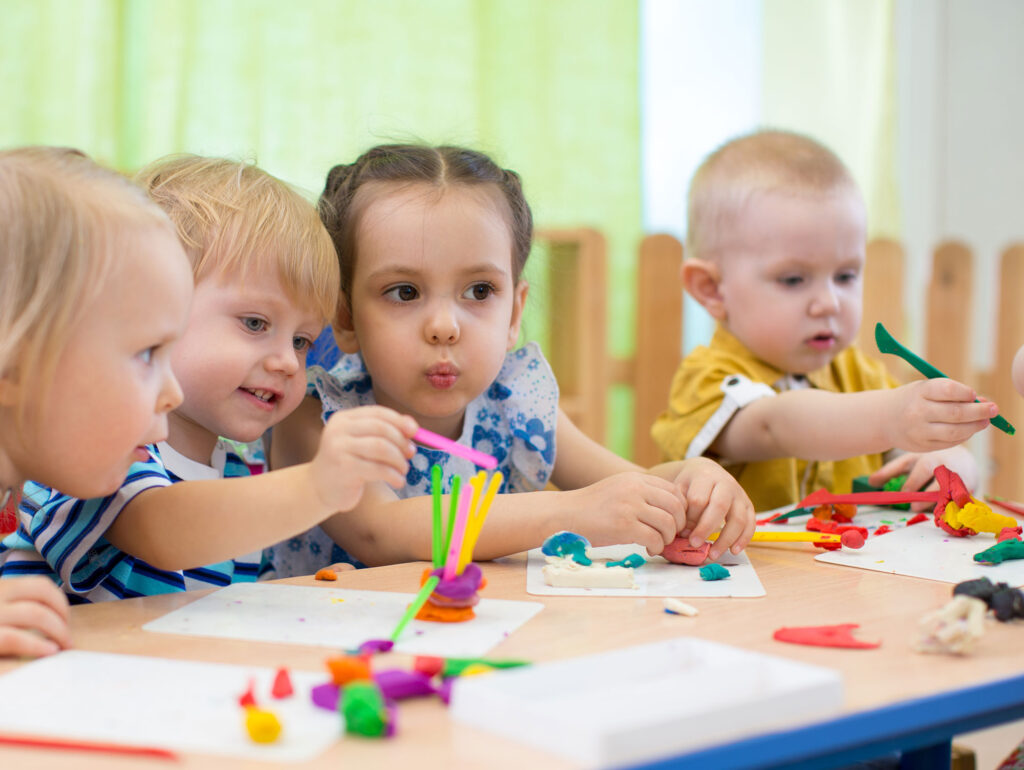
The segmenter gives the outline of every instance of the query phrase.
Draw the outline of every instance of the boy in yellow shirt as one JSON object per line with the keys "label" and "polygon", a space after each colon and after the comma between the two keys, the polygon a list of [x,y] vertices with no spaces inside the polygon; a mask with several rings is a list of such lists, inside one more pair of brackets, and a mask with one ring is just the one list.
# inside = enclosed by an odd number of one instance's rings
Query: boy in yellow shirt
{"label": "boy in yellow shirt", "polygon": [[[986,426],[998,409],[990,402],[973,403],[977,395],[971,387],[949,379],[923,380],[900,386],[882,367],[852,346],[861,322],[866,216],[862,198],[848,170],[831,151],[808,137],[781,131],[762,131],[730,141],[709,156],[695,174],[689,190],[686,254],[682,275],[683,287],[718,321],[710,346],[697,348],[683,360],[672,381],[669,407],[654,424],[651,434],[669,460],[706,455],[720,462],[738,479],[759,511],[791,504],[818,487],[846,493],[857,475],[870,474],[873,485],[907,472],[906,488],[921,489],[940,463],[959,473],[969,487],[977,483],[975,460],[960,444]],[[904,451],[886,464],[884,454],[891,450]]]}

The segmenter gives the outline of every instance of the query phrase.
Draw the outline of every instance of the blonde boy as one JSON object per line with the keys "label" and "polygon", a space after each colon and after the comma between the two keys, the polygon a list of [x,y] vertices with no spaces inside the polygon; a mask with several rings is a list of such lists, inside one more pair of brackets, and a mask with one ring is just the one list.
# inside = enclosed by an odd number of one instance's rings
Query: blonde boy
{"label": "blonde boy", "polygon": [[77,601],[93,601],[194,589],[256,579],[268,567],[261,550],[356,505],[368,481],[403,484],[416,422],[383,407],[349,410],[327,423],[312,462],[255,476],[224,440],[255,443],[305,397],[305,354],[336,308],[339,279],[335,250],[312,205],[286,184],[254,166],[222,159],[181,156],[160,160],[138,173],[137,180],[170,218],[192,264],[195,286],[188,322],[170,357],[185,400],[168,416],[167,440],[150,447],[144,460],[134,464],[119,491],[108,497],[81,501],[53,489],[35,488],[23,504],[19,542],[0,556],[0,574],[42,572],[54,576]]}
{"label": "blonde boy", "polygon": [[[77,150],[50,147],[26,147],[0,152],[0,326],[0,533],[17,525],[14,515],[22,486],[28,478],[84,496],[109,494],[119,488],[133,461],[146,454],[142,445],[166,438],[168,412],[181,403],[181,391],[170,369],[170,346],[184,328],[193,289],[189,265],[167,216],[122,176],[97,165]],[[60,589],[28,563],[25,570],[4,571],[0,586],[0,655],[48,655],[69,646],[68,601]],[[0,544],[0,565],[9,544],[18,545],[21,528]]]}
{"label": "blonde boy", "polygon": [[[976,403],[972,388],[951,380],[925,380],[898,387],[882,366],[851,346],[861,324],[861,299],[866,233],[864,204],[850,173],[831,151],[808,137],[781,131],[761,131],[729,142],[709,156],[695,174],[689,191],[688,231],[682,279],[684,287],[718,323],[710,346],[697,348],[683,360],[672,382],[669,407],[651,429],[655,440],[669,459],[706,455],[719,461],[739,480],[759,511],[793,503],[817,487],[849,492],[854,476],[871,473],[873,484],[907,472],[906,488],[921,488],[939,463],[953,468],[972,486],[977,476],[973,457],[958,445],[985,426],[998,409],[989,402]],[[886,465],[883,454],[895,449],[905,451]]]}

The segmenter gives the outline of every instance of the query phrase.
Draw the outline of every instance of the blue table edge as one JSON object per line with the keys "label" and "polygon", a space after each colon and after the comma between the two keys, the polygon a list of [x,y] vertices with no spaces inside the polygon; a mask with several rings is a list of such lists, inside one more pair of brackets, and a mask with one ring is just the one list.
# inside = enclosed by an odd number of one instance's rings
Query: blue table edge
{"label": "blue table edge", "polygon": [[[1024,678],[1024,674],[887,705],[879,708],[842,714],[833,718],[789,729],[784,729],[630,767],[650,769],[684,768],[791,768],[810,769],[836,767],[898,751],[903,752],[900,768],[935,768],[944,756],[947,768],[952,737],[956,735],[1024,718]],[[943,659],[935,656],[935,676],[942,677]]]}

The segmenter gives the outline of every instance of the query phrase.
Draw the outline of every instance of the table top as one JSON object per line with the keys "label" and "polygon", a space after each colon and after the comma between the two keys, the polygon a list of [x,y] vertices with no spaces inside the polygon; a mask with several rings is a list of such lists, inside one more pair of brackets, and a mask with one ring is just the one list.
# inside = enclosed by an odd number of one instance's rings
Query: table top
{"label": "table top", "polygon": [[[531,596],[525,593],[525,554],[482,564],[488,582],[484,597],[542,602],[546,608],[491,651],[489,657],[549,661],[688,635],[838,670],[844,679],[844,710],[840,717],[858,718],[863,712],[905,706],[914,699],[947,697],[974,687],[973,698],[1012,689],[1014,702],[1024,706],[1024,669],[1021,626],[986,620],[986,632],[970,656],[925,655],[913,652],[919,618],[950,600],[950,584],[814,562],[815,549],[805,544],[777,544],[747,549],[768,594],[762,598],[687,598],[701,613],[693,618],[664,613],[661,598]],[[159,634],[140,630],[144,624],[209,592],[192,592],[73,607],[72,633],[76,649],[204,661],[323,671],[326,648]],[[438,699],[401,702],[398,712],[398,736],[388,741],[345,738],[315,760],[295,767],[311,768],[408,763],[421,768],[485,765],[497,768],[523,767],[526,763],[555,768],[573,765],[558,757],[453,722]],[[415,592],[424,564],[416,563],[339,573],[337,582],[323,583],[306,576],[280,582],[323,587]],[[771,632],[783,626],[824,625],[859,622],[858,638],[883,641],[878,649],[833,649],[775,642]],[[24,768],[65,768],[71,755],[59,751],[0,747],[0,766]],[[73,755],[76,769],[155,767],[159,760],[81,753]],[[191,768],[268,767],[264,762],[185,754],[179,765]],[[1,661],[0,674],[21,664],[16,661]],[[390,656],[400,665],[407,656]]]}

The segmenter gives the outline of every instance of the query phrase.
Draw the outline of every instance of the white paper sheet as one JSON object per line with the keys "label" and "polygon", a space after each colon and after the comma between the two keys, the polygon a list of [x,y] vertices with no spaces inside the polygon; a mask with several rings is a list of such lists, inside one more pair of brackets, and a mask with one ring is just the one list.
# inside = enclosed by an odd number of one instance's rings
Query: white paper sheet
{"label": "white paper sheet", "polygon": [[576,596],[689,597],[763,597],[766,592],[746,554],[723,554],[717,562],[729,570],[731,577],[716,581],[702,581],[697,567],[669,563],[660,556],[648,557],[645,549],[638,545],[619,545],[590,548],[590,556],[596,560],[620,560],[633,553],[649,559],[646,564],[634,570],[635,588],[577,588],[555,587],[546,584],[541,571],[546,562],[540,549],[531,550],[528,555],[526,592],[536,595]]}
{"label": "white paper sheet", "polygon": [[[956,583],[985,576],[994,582],[1005,582],[1015,587],[1024,585],[1024,560],[1008,561],[998,565],[987,565],[974,562],[973,556],[997,543],[993,535],[985,533],[963,538],[952,537],[936,526],[930,515],[928,520],[909,527],[899,524],[900,528],[878,536],[871,534],[862,549],[825,552],[814,558],[821,562],[952,583]],[[907,516],[906,512],[888,512],[884,514],[872,512],[862,518],[859,513],[853,523],[865,525],[877,523],[882,518],[898,520]]]}
{"label": "white paper sheet", "polygon": [[[329,680],[329,674],[298,671],[289,672],[295,692],[289,699],[273,699],[270,694],[275,671],[267,668],[194,662],[81,651],[68,651],[29,663],[0,677],[0,724],[5,732],[162,748],[174,751],[222,755],[278,762],[300,762],[314,759],[343,735],[341,716],[313,706],[309,694],[311,687]],[[249,739],[238,697],[247,690],[250,679],[255,679],[254,691],[259,706],[274,712],[282,724],[282,734],[275,743],[258,744]],[[73,767],[73,758],[63,760]]]}
{"label": "white paper sheet", "polygon": [[[314,645],[352,650],[368,639],[388,639],[416,594],[326,588],[262,583],[235,583],[142,626],[148,631],[282,643]],[[450,657],[478,657],[484,655],[544,607],[539,603],[481,598],[475,609],[476,619],[461,623],[442,623],[413,620],[407,625],[394,650],[406,653]]]}

